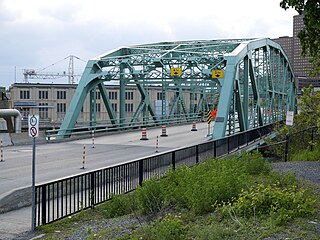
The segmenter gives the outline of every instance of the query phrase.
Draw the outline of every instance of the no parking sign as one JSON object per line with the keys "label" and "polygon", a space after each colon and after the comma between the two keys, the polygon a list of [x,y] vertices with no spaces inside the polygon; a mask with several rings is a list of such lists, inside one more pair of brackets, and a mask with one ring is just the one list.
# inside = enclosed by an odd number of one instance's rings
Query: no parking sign
{"label": "no parking sign", "polygon": [[30,137],[34,138],[39,136],[39,115],[28,115],[28,132]]}

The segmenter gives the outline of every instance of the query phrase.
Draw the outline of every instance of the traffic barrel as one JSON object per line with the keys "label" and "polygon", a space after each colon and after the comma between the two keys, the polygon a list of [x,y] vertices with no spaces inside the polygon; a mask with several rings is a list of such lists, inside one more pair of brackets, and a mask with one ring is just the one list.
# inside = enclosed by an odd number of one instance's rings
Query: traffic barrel
{"label": "traffic barrel", "polygon": [[193,120],[192,125],[191,131],[197,131],[196,124],[195,120],[194,122]]}
{"label": "traffic barrel", "polygon": [[166,125],[162,125],[162,134],[159,136],[163,137],[167,137],[168,136],[166,132]]}
{"label": "traffic barrel", "polygon": [[142,137],[141,136],[140,140],[149,140],[147,137],[147,135],[146,128],[142,128],[141,130],[143,131],[141,131]]}

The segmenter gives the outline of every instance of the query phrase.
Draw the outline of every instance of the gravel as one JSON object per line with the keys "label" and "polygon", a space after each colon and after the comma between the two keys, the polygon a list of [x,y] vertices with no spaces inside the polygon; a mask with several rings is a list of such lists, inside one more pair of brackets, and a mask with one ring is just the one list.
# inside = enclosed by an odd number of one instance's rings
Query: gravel
{"label": "gravel", "polygon": [[273,170],[278,172],[282,174],[291,173],[295,173],[296,176],[304,180],[308,180],[313,182],[317,184],[320,184],[320,161],[312,161],[314,162],[308,161],[303,161],[301,162],[280,162],[272,163],[272,166]]}

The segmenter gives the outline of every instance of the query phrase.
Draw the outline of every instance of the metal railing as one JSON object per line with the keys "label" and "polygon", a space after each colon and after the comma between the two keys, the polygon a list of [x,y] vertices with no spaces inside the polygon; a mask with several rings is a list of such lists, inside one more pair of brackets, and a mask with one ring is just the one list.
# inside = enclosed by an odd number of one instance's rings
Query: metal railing
{"label": "metal railing", "polygon": [[315,126],[312,126],[307,128],[299,131],[291,132],[285,134],[275,134],[275,138],[271,139],[264,145],[258,147],[259,151],[260,151],[266,156],[275,160],[287,162],[292,160],[295,154],[299,153],[303,150],[313,151],[320,143],[320,135],[319,128]]}
{"label": "metal railing", "polygon": [[[61,129],[59,128],[45,131],[47,141],[54,140],[58,137],[69,137],[76,136],[74,137],[84,136],[91,133],[93,131],[97,134],[101,133],[119,131],[128,131],[134,129],[138,129],[144,127],[151,127],[165,125],[175,125],[184,124],[193,121],[204,121],[204,117],[194,113],[188,114],[182,114],[177,117],[171,118],[160,118],[155,120],[151,117],[141,118],[134,122],[130,122],[130,118],[117,119],[113,120],[117,123],[113,124],[111,120],[103,121],[83,122],[79,122],[77,127],[72,128],[68,129]],[[64,130],[68,132],[63,135],[59,135],[59,131]]]}
{"label": "metal railing", "polygon": [[35,213],[35,225],[38,226],[49,223],[76,213],[84,209],[91,208],[98,204],[108,200],[115,194],[127,193],[134,190],[138,185],[142,185],[144,181],[149,179],[154,176],[159,178],[167,172],[171,166],[174,169],[182,165],[186,165],[190,166],[206,160],[223,156],[245,147],[271,132],[273,128],[273,124],[265,126],[219,139],[211,140],[207,142],[192,146],[178,149],[147,157],[121,164],[100,169],[79,175],[72,176],[36,186],[35,196],[36,200]]}
{"label": "metal railing", "polygon": [[284,155],[284,161],[286,161],[290,160],[292,154],[293,154],[302,150],[307,150],[313,151],[314,146],[315,144],[320,142],[320,135],[318,131],[318,127],[316,126],[312,126],[305,129],[297,132],[291,133],[289,133],[286,135]]}

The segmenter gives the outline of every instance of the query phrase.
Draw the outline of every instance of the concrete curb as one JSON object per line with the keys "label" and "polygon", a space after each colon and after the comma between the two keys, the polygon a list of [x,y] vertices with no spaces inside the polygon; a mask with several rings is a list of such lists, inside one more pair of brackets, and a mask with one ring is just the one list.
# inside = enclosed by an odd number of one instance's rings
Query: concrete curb
{"label": "concrete curb", "polygon": [[27,187],[24,187],[12,190],[11,192],[4,194],[0,197],[0,213],[3,213],[29,206],[31,206],[32,200],[32,191],[31,186]]}

